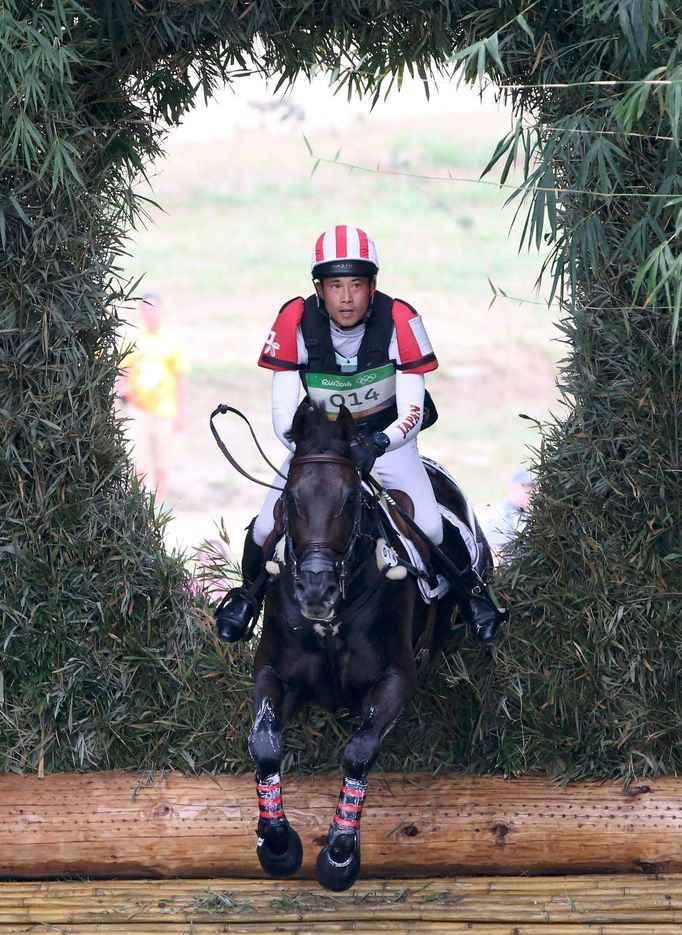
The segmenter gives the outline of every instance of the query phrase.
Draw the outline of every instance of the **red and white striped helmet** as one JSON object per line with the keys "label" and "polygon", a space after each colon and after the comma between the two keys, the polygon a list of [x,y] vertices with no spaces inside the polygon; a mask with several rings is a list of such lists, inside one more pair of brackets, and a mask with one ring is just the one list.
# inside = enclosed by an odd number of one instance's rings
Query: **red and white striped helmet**
{"label": "red and white striped helmet", "polygon": [[380,268],[375,242],[365,231],[350,225],[337,225],[324,232],[318,237],[312,253],[311,268],[313,279],[335,276],[375,276]]}

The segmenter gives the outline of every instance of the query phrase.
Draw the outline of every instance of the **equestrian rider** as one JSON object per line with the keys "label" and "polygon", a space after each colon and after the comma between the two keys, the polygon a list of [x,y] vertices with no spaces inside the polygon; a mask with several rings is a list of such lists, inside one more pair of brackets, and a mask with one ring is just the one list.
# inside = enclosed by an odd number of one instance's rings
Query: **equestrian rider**
{"label": "equestrian rider", "polygon": [[[344,403],[353,415],[359,439],[351,450],[359,471],[375,470],[385,488],[402,490],[413,500],[415,522],[432,543],[439,545],[462,573],[454,581],[452,571],[444,576],[450,580],[473,637],[485,643],[493,638],[504,615],[494,604],[485,585],[472,568],[469,552],[458,529],[441,517],[428,475],[420,459],[416,439],[421,428],[435,420],[423,375],[439,367],[420,315],[404,300],[393,299],[375,288],[379,262],[374,240],[358,227],[340,225],[323,232],[314,245],[311,267],[315,293],[306,299],[296,297],[283,305],[262,349],[259,365],[272,371],[272,417],[275,433],[290,452],[280,471],[286,477],[295,446],[286,437],[300,400],[301,383],[311,401],[323,403],[331,419]],[[261,510],[247,529],[242,564],[245,588],[255,581],[264,565],[262,547],[274,526],[273,510],[285,481],[278,477]],[[264,596],[264,586],[249,599],[239,588],[220,605],[216,614],[219,636],[228,643],[242,639]]]}

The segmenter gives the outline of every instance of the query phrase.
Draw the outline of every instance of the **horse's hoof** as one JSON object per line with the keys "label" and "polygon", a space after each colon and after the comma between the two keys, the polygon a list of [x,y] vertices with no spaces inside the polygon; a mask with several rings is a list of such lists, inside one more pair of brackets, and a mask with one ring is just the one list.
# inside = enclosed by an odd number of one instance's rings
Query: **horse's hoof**
{"label": "horse's hoof", "polygon": [[257,853],[261,866],[266,873],[273,877],[287,877],[296,873],[302,864],[303,850],[300,835],[290,826],[288,826],[287,846],[283,853],[277,854],[269,848],[265,839],[259,837],[257,847]]}
{"label": "horse's hoof", "polygon": [[354,884],[358,877],[361,864],[359,843],[353,850],[347,860],[342,863],[335,862],[331,857],[328,846],[324,847],[319,853],[316,864],[316,873],[317,879],[321,886],[329,890],[340,892],[348,889]]}

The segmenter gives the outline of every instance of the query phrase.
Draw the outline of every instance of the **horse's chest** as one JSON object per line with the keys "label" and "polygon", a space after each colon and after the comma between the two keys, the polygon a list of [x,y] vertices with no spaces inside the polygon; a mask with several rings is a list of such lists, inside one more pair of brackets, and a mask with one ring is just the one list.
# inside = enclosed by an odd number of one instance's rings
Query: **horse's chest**
{"label": "horse's chest", "polygon": [[311,632],[302,642],[301,650],[291,668],[290,679],[306,689],[306,693],[322,707],[333,710],[343,706],[353,708],[360,703],[367,691],[375,682],[382,669],[381,661],[364,639],[348,639],[340,635],[323,637]]}

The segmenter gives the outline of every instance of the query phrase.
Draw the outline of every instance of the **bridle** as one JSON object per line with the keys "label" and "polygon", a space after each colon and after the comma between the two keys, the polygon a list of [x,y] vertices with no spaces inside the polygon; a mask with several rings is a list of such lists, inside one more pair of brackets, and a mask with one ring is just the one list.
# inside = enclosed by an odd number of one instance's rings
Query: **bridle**
{"label": "bridle", "polygon": [[[292,458],[289,467],[288,481],[292,480],[292,475],[298,468],[311,464],[334,464],[350,469],[356,481],[354,492],[355,498],[353,524],[347,541],[341,541],[332,537],[307,539],[299,545],[300,559],[296,554],[291,533],[289,512],[292,506],[298,512],[295,499],[285,487],[282,497],[282,520],[286,551],[289,558],[292,577],[295,582],[299,580],[301,568],[313,572],[334,570],[337,575],[341,597],[345,597],[350,561],[360,534],[362,511],[362,501],[360,477],[353,461],[346,457],[329,452],[297,455]],[[342,557],[334,560],[321,553],[329,551]]]}
{"label": "bridle", "polygon": [[[239,410],[221,403],[210,415],[210,428],[223,455],[239,473],[256,483],[281,492],[282,518],[282,528],[288,561],[272,556],[271,561],[279,567],[279,573],[285,572],[285,580],[292,579],[294,584],[300,581],[300,570],[321,571],[334,571],[338,583],[341,599],[345,598],[349,584],[361,570],[360,557],[362,550],[357,549],[358,540],[368,535],[362,532],[363,507],[367,501],[374,517],[373,524],[377,521],[377,496],[371,492],[367,494],[363,489],[355,463],[349,458],[329,452],[312,454],[294,455],[290,463],[288,476],[275,472],[287,482],[296,468],[308,464],[336,464],[350,469],[356,482],[353,492],[356,497],[353,525],[347,543],[330,539],[312,539],[304,544],[304,556],[299,561],[295,551],[289,523],[289,507],[292,502],[296,509],[295,500],[285,484],[284,490],[278,485],[270,484],[253,477],[238,464],[226,447],[213,423],[215,415],[232,412],[245,421],[260,453],[271,467],[275,468],[266,457],[247,418]],[[347,618],[369,599],[385,578],[389,565],[384,565],[377,573],[374,581],[359,596],[355,601],[334,618],[337,626],[340,619]],[[334,561],[323,553],[329,551],[342,557]],[[358,566],[353,573],[350,568],[354,564]],[[261,574],[266,577],[268,573],[265,568]],[[405,515],[406,521],[413,522]]]}

